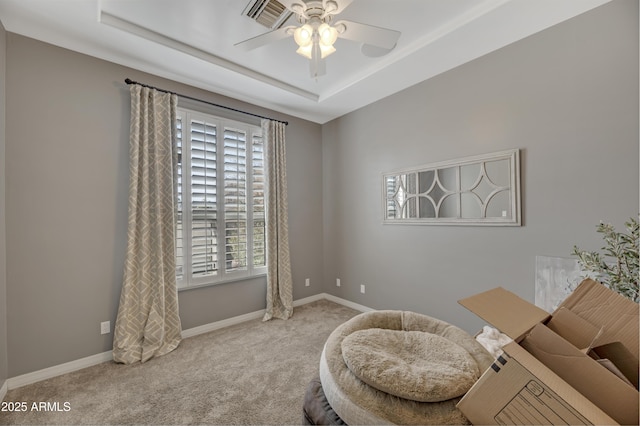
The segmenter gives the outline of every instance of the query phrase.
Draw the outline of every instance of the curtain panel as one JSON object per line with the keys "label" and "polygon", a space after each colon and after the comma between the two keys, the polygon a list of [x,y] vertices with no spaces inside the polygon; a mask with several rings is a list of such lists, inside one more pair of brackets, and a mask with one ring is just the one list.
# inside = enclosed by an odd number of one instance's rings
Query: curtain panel
{"label": "curtain panel", "polygon": [[127,249],[123,283],[114,334],[113,351],[113,361],[128,364],[147,361],[155,356],[163,355],[175,349],[181,341],[181,324],[178,311],[175,256],[175,217],[176,189],[174,176],[177,172],[177,154],[175,146],[177,96],[133,84],[130,88],[131,100],[130,146],[130,168]]}
{"label": "curtain panel", "polygon": [[265,163],[267,179],[266,192],[267,200],[266,205],[267,227],[266,235],[267,267],[267,305],[263,321],[274,318],[287,319],[293,314],[292,280],[289,249],[288,222],[287,181],[286,167],[285,123],[263,119],[262,124],[263,141],[265,148]]}

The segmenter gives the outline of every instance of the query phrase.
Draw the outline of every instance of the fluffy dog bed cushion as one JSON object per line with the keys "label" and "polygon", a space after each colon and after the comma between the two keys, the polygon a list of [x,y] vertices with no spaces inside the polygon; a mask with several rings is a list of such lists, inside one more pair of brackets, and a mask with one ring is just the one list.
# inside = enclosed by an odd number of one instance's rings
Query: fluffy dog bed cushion
{"label": "fluffy dog bed cushion", "polygon": [[417,331],[402,331],[374,328],[353,332],[342,341],[342,354],[345,362],[353,374],[372,387],[399,397],[421,402],[436,402],[443,401],[463,395],[481,375],[478,365],[469,352],[451,340],[432,333]]}
{"label": "fluffy dog bed cushion", "polygon": [[438,402],[421,402],[396,396],[378,389],[365,383],[352,372],[345,362],[342,351],[342,342],[351,335],[361,330],[380,329],[407,332],[424,332],[434,334],[449,340],[461,347],[469,353],[477,365],[477,370],[482,372],[491,365],[494,359],[473,337],[464,331],[448,323],[428,316],[406,311],[373,311],[357,315],[334,330],[327,340],[320,362],[320,379],[328,402],[339,417],[347,424],[387,425],[392,424],[411,425],[440,425],[449,424],[458,425],[470,423],[456,407],[461,396]]}

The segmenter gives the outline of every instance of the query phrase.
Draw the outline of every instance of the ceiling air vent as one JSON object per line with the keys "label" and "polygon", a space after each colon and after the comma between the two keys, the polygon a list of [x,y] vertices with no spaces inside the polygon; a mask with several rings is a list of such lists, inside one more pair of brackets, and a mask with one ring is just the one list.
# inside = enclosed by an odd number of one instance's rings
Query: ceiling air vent
{"label": "ceiling air vent", "polygon": [[252,0],[247,6],[244,11],[243,14],[254,20],[264,26],[271,29],[276,29],[282,26],[283,24],[293,13],[277,0]]}

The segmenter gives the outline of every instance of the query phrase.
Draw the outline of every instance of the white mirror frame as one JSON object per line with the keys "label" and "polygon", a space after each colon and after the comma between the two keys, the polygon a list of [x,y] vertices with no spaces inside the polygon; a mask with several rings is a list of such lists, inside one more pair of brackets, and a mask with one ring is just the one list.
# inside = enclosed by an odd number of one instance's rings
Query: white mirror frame
{"label": "white mirror frame", "polygon": [[[506,226],[521,226],[520,178],[519,149],[514,149],[494,153],[428,164],[423,166],[383,173],[382,185],[383,211],[383,223],[388,224]],[[487,207],[497,194],[502,194],[503,205],[499,207],[500,216],[487,215]],[[500,167],[499,174],[507,174],[500,185],[493,182],[487,171],[487,166],[490,162],[492,168]],[[479,170],[472,179],[461,177],[462,166],[468,166],[466,170],[473,168]],[[443,176],[455,174],[455,183],[442,184]],[[426,177],[428,183],[426,189],[421,192],[420,186]],[[464,211],[471,207],[477,214],[469,215]],[[462,179],[472,183],[463,188]],[[443,209],[443,202],[447,198],[447,208]],[[444,174],[443,169],[452,169]],[[508,193],[508,202],[505,198]]]}

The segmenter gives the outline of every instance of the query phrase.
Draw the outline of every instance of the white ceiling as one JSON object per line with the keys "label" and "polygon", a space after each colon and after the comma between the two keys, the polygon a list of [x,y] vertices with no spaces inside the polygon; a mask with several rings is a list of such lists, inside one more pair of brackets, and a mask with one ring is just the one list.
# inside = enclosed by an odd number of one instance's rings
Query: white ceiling
{"label": "white ceiling", "polygon": [[611,0],[355,0],[337,17],[402,32],[396,48],[384,57],[372,58],[362,55],[358,43],[340,38],[335,44],[337,52],[326,58],[326,75],[313,80],[309,75],[308,60],[296,54],[296,44],[290,37],[248,52],[238,49],[234,44],[269,30],[242,14],[250,0],[0,0],[0,18],[6,30],[86,54],[319,123],[328,121],[605,3]]}

